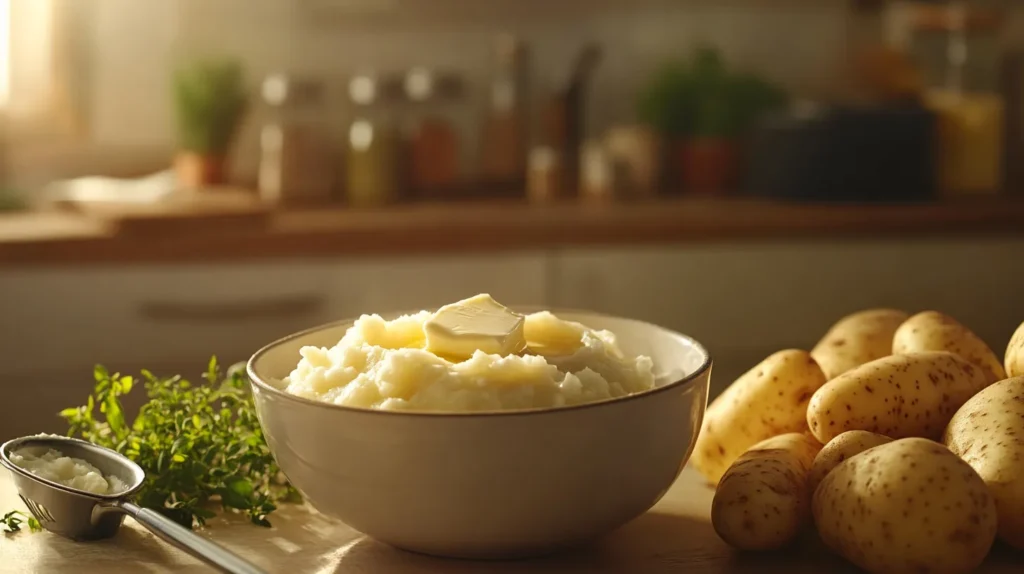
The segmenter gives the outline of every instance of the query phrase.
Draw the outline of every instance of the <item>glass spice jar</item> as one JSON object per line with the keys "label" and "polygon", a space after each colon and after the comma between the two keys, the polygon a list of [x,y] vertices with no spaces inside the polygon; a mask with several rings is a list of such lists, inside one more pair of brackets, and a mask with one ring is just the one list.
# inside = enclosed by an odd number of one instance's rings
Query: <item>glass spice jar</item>
{"label": "glass spice jar", "polygon": [[356,111],[346,136],[346,196],[350,204],[357,207],[382,205],[396,200],[401,194],[400,162],[401,156],[401,142],[396,123],[388,107],[394,100],[393,85],[368,74],[353,77],[349,84],[349,98]]}
{"label": "glass spice jar", "polygon": [[262,87],[262,98],[270,109],[271,119],[260,130],[260,158],[258,174],[258,191],[263,200],[278,203],[329,202],[335,182],[330,151],[329,136],[320,128],[323,119],[322,98],[322,85],[317,81],[296,79],[283,74],[276,74],[265,78]]}
{"label": "glass spice jar", "polygon": [[427,197],[454,189],[461,180],[459,135],[452,119],[452,107],[459,102],[462,89],[460,80],[452,75],[443,75],[425,68],[412,69],[404,78],[405,97],[412,105],[412,120],[408,136],[409,183],[414,193]]}
{"label": "glass spice jar", "polygon": [[922,70],[928,86],[922,98],[923,104],[937,116],[937,181],[942,194],[952,196],[998,193],[1003,188],[1007,102],[1001,90],[1003,15],[999,9],[982,6],[963,0],[956,0],[943,4],[912,2],[895,4],[887,10],[888,40],[891,45],[910,54],[917,66]]}
{"label": "glass spice jar", "polygon": [[488,109],[483,125],[481,156],[482,177],[488,181],[522,181],[528,164],[526,142],[529,136],[527,132],[528,120],[527,98],[528,56],[526,47],[516,36],[500,35],[495,42],[493,61],[494,71],[489,93]]}

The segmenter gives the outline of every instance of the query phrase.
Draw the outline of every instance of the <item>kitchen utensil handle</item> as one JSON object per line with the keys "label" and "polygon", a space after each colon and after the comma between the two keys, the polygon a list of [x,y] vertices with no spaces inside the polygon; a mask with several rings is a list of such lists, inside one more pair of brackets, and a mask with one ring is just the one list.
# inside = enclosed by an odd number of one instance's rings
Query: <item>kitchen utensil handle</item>
{"label": "kitchen utensil handle", "polygon": [[119,502],[118,507],[158,537],[227,574],[266,574],[266,572],[239,557],[213,542],[206,539],[152,510],[142,508],[130,502]]}

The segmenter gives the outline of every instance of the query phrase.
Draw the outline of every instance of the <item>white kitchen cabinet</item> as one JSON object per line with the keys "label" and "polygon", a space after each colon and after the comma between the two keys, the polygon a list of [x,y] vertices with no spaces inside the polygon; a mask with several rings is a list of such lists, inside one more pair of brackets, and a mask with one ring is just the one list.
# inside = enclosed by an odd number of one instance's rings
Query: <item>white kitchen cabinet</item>
{"label": "white kitchen cabinet", "polygon": [[543,305],[547,303],[547,268],[549,256],[541,252],[480,255],[401,257],[343,261],[337,262],[332,276],[331,291],[335,295],[333,311],[337,318],[348,318],[365,313],[428,309],[481,293],[489,293],[498,301],[513,307],[524,305]]}
{"label": "white kitchen cabinet", "polygon": [[714,386],[717,390],[772,351],[788,347],[809,348],[833,321],[846,313],[872,306],[892,306],[914,311],[932,308],[946,312],[966,323],[1001,354],[1013,329],[1024,319],[1024,266],[1010,264],[1024,258],[1024,239],[990,239],[947,241],[855,241],[839,243],[804,243],[691,245],[644,248],[569,250],[559,253],[552,265],[552,303],[557,306],[581,307],[653,321],[693,335],[706,344],[716,359]]}
{"label": "white kitchen cabinet", "polygon": [[330,266],[319,264],[299,264],[154,266],[149,268],[89,268],[37,271],[16,271],[0,274],[0,315],[4,324],[4,344],[0,354],[9,372],[26,373],[39,370],[89,366],[99,361],[112,366],[179,363],[216,354],[228,361],[245,359],[260,344],[327,318],[332,304],[328,287]]}
{"label": "white kitchen cabinet", "polygon": [[2,329],[0,360],[5,367],[4,406],[8,416],[0,422],[0,438],[17,433],[60,430],[61,425],[52,413],[84,398],[91,389],[91,370],[98,362],[113,370],[136,374],[143,367],[160,374],[198,376],[214,353],[226,364],[246,359],[259,347],[279,337],[330,319],[329,264],[272,263],[247,265],[183,265],[136,268],[71,268],[56,270],[16,270],[0,272],[0,322]]}

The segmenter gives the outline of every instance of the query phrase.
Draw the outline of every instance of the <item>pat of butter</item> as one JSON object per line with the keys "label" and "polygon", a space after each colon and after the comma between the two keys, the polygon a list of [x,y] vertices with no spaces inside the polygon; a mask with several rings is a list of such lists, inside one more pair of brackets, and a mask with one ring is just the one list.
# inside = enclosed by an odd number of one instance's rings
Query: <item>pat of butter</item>
{"label": "pat of butter", "polygon": [[481,294],[440,308],[424,325],[427,350],[441,357],[459,361],[468,359],[478,350],[488,354],[506,356],[520,353],[526,346],[524,331],[524,316],[508,309],[486,294]]}
{"label": "pat of butter", "polygon": [[544,356],[568,356],[573,354],[583,347],[583,338],[585,327],[579,323],[563,320],[549,312],[543,311],[527,316],[525,320],[525,330],[528,352]]}

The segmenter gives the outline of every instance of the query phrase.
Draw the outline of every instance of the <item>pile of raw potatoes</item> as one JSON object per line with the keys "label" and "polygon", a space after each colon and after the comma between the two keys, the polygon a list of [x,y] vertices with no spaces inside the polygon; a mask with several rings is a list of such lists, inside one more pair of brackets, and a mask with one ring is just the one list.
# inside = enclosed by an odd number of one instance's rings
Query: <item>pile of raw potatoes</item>
{"label": "pile of raw potatoes", "polygon": [[1024,550],[1024,323],[1013,334],[1002,361],[979,337],[954,319],[932,310],[912,316],[892,309],[872,309],[847,316],[834,325],[812,351],[786,350],[775,353],[743,375],[709,406],[691,462],[716,487],[711,520],[721,539],[743,550],[768,550],[786,546],[812,521],[825,545],[868,572],[971,572],[984,561],[997,535],[1009,545]]}

